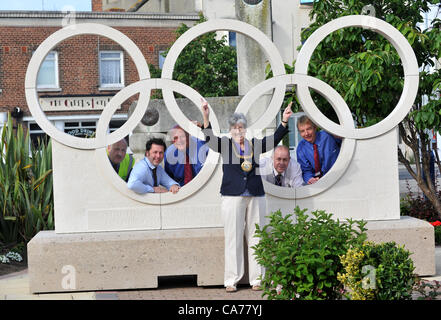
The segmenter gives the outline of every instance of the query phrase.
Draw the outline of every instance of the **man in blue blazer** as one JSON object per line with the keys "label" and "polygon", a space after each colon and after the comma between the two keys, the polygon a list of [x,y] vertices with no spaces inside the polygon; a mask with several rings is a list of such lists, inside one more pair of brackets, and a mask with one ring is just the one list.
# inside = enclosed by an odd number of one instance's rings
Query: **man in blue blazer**
{"label": "man in blue blazer", "polygon": [[175,126],[169,131],[173,142],[166,150],[164,158],[164,166],[165,170],[170,177],[177,182],[178,182],[181,187],[190,182],[201,170],[207,156],[208,148],[203,141],[191,136],[179,126]]}
{"label": "man in blue blazer", "polygon": [[314,123],[306,116],[302,116],[298,119],[297,126],[302,139],[299,143],[296,150],[297,156],[297,160],[301,167],[304,181],[307,184],[311,184],[315,183],[329,171],[337,159],[339,154],[342,142],[342,139],[330,134],[324,130],[318,131]]}

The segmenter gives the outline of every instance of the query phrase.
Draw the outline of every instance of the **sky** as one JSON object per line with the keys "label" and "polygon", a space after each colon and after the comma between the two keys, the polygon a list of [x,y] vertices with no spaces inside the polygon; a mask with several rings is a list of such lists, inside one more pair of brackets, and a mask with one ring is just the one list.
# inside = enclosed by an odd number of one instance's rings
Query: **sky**
{"label": "sky", "polygon": [[91,11],[91,0],[0,0],[0,10],[35,10],[58,11],[68,10],[71,11]]}

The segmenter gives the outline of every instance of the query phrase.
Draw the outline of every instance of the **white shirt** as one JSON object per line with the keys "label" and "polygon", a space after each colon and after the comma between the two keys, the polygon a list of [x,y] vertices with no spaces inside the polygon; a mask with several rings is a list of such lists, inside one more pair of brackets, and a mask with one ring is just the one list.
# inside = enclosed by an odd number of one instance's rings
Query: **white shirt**
{"label": "white shirt", "polygon": [[[285,187],[295,188],[303,185],[303,181],[301,168],[299,164],[295,160],[291,158],[288,166],[286,170],[282,174],[282,186]],[[279,173],[275,170],[273,160],[270,156],[261,160],[260,165],[262,178],[275,185],[275,178]]]}

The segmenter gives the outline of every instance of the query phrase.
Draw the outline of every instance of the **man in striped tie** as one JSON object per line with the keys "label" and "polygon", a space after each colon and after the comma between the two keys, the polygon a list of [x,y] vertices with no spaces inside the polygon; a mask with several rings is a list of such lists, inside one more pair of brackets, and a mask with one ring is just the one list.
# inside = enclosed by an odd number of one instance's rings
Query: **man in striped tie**
{"label": "man in striped tie", "polygon": [[271,157],[262,158],[260,162],[260,173],[262,178],[275,185],[283,187],[295,188],[303,185],[302,171],[300,165],[290,156],[290,152],[288,146],[280,145],[275,147]]}
{"label": "man in striped tie", "polygon": [[337,159],[341,147],[342,139],[338,137],[334,136],[323,130],[317,131],[317,128],[307,116],[302,116],[298,119],[297,126],[300,135],[303,139],[299,143],[297,147],[297,160],[301,167],[304,181],[307,184],[312,184],[316,182],[329,171]]}

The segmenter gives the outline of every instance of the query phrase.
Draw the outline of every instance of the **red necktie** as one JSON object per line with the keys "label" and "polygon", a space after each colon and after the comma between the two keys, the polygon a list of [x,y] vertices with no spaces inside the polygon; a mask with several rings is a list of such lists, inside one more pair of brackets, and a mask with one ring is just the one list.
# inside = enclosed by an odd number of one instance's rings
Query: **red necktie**
{"label": "red necktie", "polygon": [[314,152],[314,160],[315,170],[316,174],[320,172],[321,170],[321,168],[319,156],[318,149],[316,144],[313,144]]}
{"label": "red necktie", "polygon": [[191,165],[190,163],[188,154],[186,154],[186,161],[184,167],[184,184],[186,184],[192,180],[193,176]]}

